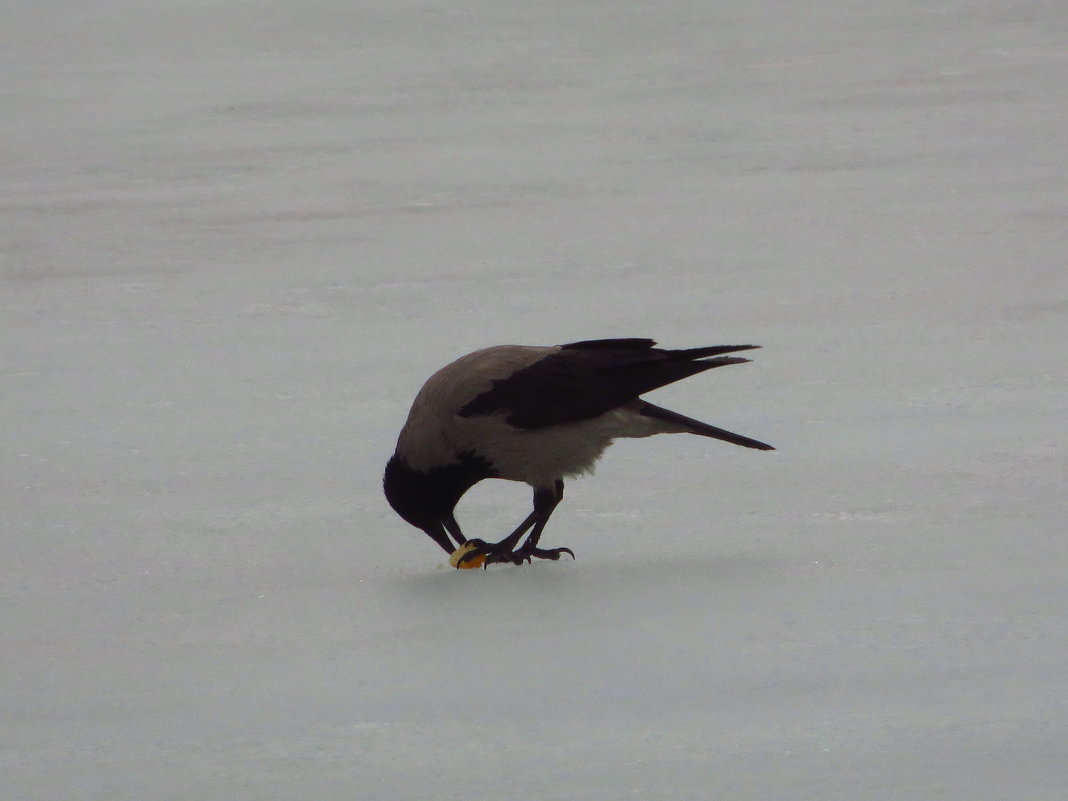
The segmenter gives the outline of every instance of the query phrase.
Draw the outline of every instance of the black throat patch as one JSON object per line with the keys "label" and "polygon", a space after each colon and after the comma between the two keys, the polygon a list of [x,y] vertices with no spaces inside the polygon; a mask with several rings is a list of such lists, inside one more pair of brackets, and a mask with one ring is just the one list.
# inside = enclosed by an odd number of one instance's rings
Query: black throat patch
{"label": "black throat patch", "polygon": [[385,496],[394,510],[405,520],[414,526],[422,528],[429,522],[440,520],[443,516],[451,514],[460,498],[475,484],[484,479],[497,476],[488,461],[472,453],[458,454],[455,462],[423,472],[414,470],[395,454],[387,464],[383,481]]}

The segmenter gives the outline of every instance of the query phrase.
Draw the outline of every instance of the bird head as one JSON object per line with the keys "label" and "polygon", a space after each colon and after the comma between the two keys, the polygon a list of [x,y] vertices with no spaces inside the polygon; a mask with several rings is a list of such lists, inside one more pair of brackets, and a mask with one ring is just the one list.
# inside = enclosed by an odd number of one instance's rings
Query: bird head
{"label": "bird head", "polygon": [[384,492],[389,503],[402,519],[425,532],[445,549],[451,551],[444,521],[452,519],[453,511],[461,496],[476,482],[495,475],[486,461],[466,454],[458,455],[453,462],[424,470],[414,469],[402,455],[396,454],[387,462],[383,482]]}

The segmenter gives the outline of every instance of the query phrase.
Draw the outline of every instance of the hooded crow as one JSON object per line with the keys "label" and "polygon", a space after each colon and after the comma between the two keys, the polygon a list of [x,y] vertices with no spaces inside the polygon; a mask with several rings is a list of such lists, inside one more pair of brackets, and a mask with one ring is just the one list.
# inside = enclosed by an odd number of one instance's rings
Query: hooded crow
{"label": "hooded crow", "polygon": [[[640,395],[711,368],[750,361],[722,355],[757,348],[753,345],[715,346],[678,350],[659,349],[651,339],[630,338],[585,341],[557,346],[504,345],[485,348],[463,356],[432,375],[417,394],[384,475],[384,492],[391,506],[404,520],[425,532],[461,566],[473,559],[520,564],[533,558],[558,560],[564,552],[575,558],[569,548],[542,549],[538,545],[544,526],[563,495],[563,478],[589,472],[608,445],[617,437],[644,437],[662,433],[692,433],[759,450],[774,450],[770,445],[701,422],[641,400]],[[524,482],[533,487],[533,510],[512,533],[497,543],[466,539],[453,514],[460,497],[476,483],[489,477]],[[458,557],[453,550],[466,547]]]}

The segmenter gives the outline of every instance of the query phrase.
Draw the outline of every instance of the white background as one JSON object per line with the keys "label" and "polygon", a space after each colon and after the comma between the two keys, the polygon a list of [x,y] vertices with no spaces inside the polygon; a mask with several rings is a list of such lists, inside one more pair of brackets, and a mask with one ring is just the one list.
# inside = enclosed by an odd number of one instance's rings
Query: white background
{"label": "white background", "polygon": [[[5,799],[141,801],[207,799],[713,799],[1051,801],[1068,796],[1068,458],[1068,47],[1068,7],[1060,0],[592,2],[282,0],[7,1],[0,30],[0,381],[0,791]],[[698,376],[652,395],[654,402],[777,445],[769,454],[684,435],[616,444],[594,478],[572,481],[542,543],[574,548],[578,560],[456,573],[429,538],[396,518],[381,497],[381,472],[415,391],[433,370],[468,350],[495,343],[550,344],[607,336],[653,336],[667,347],[756,342],[755,363]],[[501,537],[530,510],[526,487],[485,481],[458,508],[469,536]]]}

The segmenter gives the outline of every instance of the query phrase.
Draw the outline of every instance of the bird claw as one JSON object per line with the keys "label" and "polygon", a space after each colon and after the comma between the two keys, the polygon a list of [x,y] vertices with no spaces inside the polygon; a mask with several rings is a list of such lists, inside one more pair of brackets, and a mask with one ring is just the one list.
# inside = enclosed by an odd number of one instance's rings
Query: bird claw
{"label": "bird claw", "polygon": [[564,547],[548,549],[534,548],[528,549],[522,548],[517,552],[525,557],[526,561],[530,562],[532,557],[550,560],[559,560],[564,553],[569,554],[574,561],[575,555],[571,549]]}
{"label": "bird claw", "polygon": [[518,566],[527,563],[531,563],[533,558],[552,560],[558,560],[565,553],[575,559],[574,551],[566,547],[550,549],[532,548],[522,547],[514,551],[504,548],[499,544],[491,544],[479,539],[474,539],[465,544],[475,546],[459,557],[457,567],[461,566],[466,562],[481,556],[485,557],[483,568],[492,563],[510,563]]}

